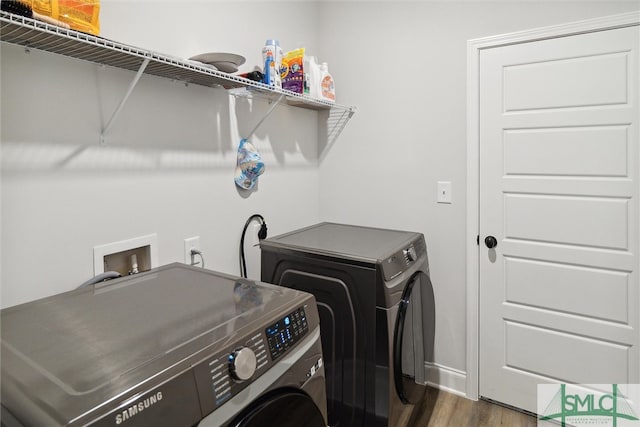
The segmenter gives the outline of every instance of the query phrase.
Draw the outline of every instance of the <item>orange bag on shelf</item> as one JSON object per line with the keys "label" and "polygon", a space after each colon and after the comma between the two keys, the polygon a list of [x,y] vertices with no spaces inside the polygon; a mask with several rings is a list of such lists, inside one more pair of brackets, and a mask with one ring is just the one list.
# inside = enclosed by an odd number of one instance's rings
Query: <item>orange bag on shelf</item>
{"label": "orange bag on shelf", "polygon": [[45,15],[66,23],[70,25],[72,29],[83,32],[95,35],[99,35],[100,26],[99,22],[100,0],[29,0],[28,2],[35,12]]}

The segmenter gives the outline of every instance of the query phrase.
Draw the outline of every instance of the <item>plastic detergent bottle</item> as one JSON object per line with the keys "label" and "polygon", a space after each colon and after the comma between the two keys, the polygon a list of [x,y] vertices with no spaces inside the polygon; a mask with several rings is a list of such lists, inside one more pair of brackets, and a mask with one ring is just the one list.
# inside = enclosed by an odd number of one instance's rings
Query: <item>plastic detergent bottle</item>
{"label": "plastic detergent bottle", "polygon": [[313,98],[319,98],[320,74],[320,69],[314,56],[305,56],[304,61],[304,94]]}
{"label": "plastic detergent bottle", "polygon": [[331,75],[328,70],[328,64],[325,62],[320,65],[320,99],[327,100],[325,101],[335,102],[335,88],[334,81]]}
{"label": "plastic detergent bottle", "polygon": [[[280,76],[280,72],[283,55],[283,50],[280,48],[278,40],[272,39],[267,39],[265,45],[262,49],[263,62],[265,66],[264,72],[265,76],[269,73],[270,79],[265,79],[265,83],[275,87],[282,88],[282,81]],[[268,71],[267,67],[267,62],[271,57],[271,60]]]}
{"label": "plastic detergent bottle", "polygon": [[263,82],[264,83],[271,86],[275,86],[275,81],[274,77],[275,69],[273,58],[270,52],[267,55],[264,65]]}

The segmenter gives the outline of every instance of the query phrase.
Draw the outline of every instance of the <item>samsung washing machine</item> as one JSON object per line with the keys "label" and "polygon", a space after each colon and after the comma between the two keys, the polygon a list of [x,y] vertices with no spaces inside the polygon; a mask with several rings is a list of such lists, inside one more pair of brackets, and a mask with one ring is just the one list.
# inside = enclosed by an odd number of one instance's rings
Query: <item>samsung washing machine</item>
{"label": "samsung washing machine", "polygon": [[139,274],[1,310],[1,382],[2,426],[150,426],[187,427],[198,425],[220,427],[293,426],[326,427],[326,397],[318,312],[312,294],[247,280],[181,264],[173,264]]}
{"label": "samsung washing machine", "polygon": [[316,297],[320,318],[323,353],[325,362],[329,425],[343,427],[398,426],[404,411],[421,402],[425,389],[425,361],[432,361],[435,324],[435,306],[425,240],[421,233],[330,223],[322,223],[261,241],[261,280],[312,293]]}

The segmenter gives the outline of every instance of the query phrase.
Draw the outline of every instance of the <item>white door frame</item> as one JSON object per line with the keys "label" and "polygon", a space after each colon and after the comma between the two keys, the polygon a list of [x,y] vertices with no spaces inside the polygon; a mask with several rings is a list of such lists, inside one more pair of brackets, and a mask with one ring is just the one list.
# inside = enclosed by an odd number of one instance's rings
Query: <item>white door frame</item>
{"label": "white door frame", "polygon": [[466,254],[467,313],[466,342],[466,397],[476,400],[479,398],[479,280],[479,246],[476,242],[476,238],[479,234],[479,91],[479,66],[480,52],[485,49],[525,42],[529,42],[590,32],[640,25],[640,11],[627,13],[513,33],[471,40],[467,44],[467,213],[466,236],[467,241]]}

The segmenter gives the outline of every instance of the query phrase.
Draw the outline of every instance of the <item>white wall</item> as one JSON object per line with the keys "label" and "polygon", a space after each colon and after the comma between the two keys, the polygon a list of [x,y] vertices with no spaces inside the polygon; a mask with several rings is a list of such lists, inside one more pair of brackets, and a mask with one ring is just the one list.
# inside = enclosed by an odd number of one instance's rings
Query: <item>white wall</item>
{"label": "white wall", "polygon": [[[358,105],[358,112],[346,127],[340,139],[320,165],[320,205],[321,219],[420,231],[426,237],[435,292],[437,315],[435,357],[436,369],[432,378],[446,387],[464,391],[466,317],[465,248],[466,178],[466,41],[471,39],[640,9],[640,2],[586,1],[553,2],[525,1],[470,2],[440,1],[408,2],[331,2],[322,7],[321,28],[332,30],[322,32],[322,51],[328,59],[336,84],[338,102]],[[436,204],[436,183],[441,180],[452,182],[453,205]]]}
{"label": "white wall", "polygon": [[[207,267],[238,275],[238,247],[241,230],[249,214],[260,213],[266,217],[271,235],[319,221],[317,131],[317,112],[285,106],[278,107],[252,139],[268,164],[255,192],[247,193],[237,189],[233,181],[238,143],[253,127],[270,106],[264,101],[249,102],[245,99],[232,99],[223,91],[143,75],[108,137],[106,147],[99,146],[99,133],[125,92],[135,73],[32,50],[29,54],[17,46],[3,45],[1,53],[2,161],[2,308],[72,289],[93,275],[93,246],[158,233],[159,264],[183,260],[183,239],[199,234]],[[202,52],[234,52],[245,56],[248,62],[240,70],[250,70],[261,62],[261,48],[267,38],[278,38],[285,47],[301,44],[315,46],[315,24],[307,25],[299,17],[314,14],[315,7],[312,3],[291,4],[284,9],[269,3],[207,2],[149,2],[139,3],[102,0],[102,37],[180,57],[189,57]],[[249,265],[249,277],[259,278],[258,265]]]}
{"label": "white wall", "polygon": [[[276,2],[272,1],[131,2],[102,0],[102,36],[181,57],[209,51],[231,51],[248,57],[247,70],[260,61],[260,49],[266,38],[279,38],[286,50],[303,45],[329,63],[336,82],[338,102],[359,107],[356,114],[317,166],[316,113],[287,107],[278,108],[253,140],[269,162],[258,191],[246,198],[235,189],[232,179],[238,136],[251,128],[258,115],[249,113],[242,102],[237,111],[224,93],[144,76],[108,140],[108,147],[98,147],[98,133],[132,78],[132,74],[8,46],[2,47],[2,307],[73,288],[92,274],[92,246],[155,232],[159,236],[160,264],[182,260],[182,239],[200,234],[208,267],[237,274],[238,237],[249,214],[259,212],[267,217],[272,235],[323,220],[422,231],[427,239],[438,312],[435,360],[443,385],[464,391],[465,351],[465,317],[466,43],[469,39],[640,9],[640,1],[497,2],[393,1]],[[435,204],[437,180],[453,181],[453,205]],[[253,108],[264,111],[268,105],[256,102]]]}

